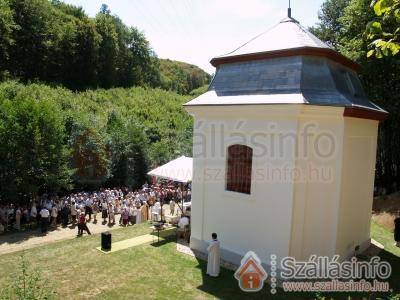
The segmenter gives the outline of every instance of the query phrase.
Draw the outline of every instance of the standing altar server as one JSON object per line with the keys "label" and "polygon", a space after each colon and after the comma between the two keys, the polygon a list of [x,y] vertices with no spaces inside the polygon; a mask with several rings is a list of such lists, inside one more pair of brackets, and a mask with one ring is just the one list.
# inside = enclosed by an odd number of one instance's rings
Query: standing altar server
{"label": "standing altar server", "polygon": [[207,274],[210,276],[215,277],[219,276],[220,268],[220,243],[217,239],[217,235],[216,233],[212,233],[212,240],[209,245],[207,249],[208,253]]}

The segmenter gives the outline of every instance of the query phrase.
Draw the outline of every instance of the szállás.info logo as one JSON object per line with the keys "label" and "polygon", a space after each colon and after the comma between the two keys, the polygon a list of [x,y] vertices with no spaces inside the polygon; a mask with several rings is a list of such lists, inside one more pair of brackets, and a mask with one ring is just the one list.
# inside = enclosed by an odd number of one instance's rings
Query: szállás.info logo
{"label": "sz\u00e1ll\u00e1s.info logo", "polygon": [[248,292],[258,292],[263,288],[265,280],[267,279],[267,274],[262,266],[261,261],[257,255],[252,251],[250,251],[242,258],[240,267],[235,271],[234,277],[238,280],[239,286],[243,291]]}

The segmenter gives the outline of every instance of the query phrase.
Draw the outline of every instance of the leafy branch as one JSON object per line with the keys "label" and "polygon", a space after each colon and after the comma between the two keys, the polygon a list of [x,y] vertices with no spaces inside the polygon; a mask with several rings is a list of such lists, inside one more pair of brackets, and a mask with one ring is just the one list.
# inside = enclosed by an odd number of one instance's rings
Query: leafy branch
{"label": "leafy branch", "polygon": [[388,56],[396,56],[400,51],[400,0],[373,0],[371,5],[378,19],[368,23],[365,35],[368,40],[372,41],[369,45],[370,49],[367,54],[367,57],[375,56],[376,58],[380,58]]}

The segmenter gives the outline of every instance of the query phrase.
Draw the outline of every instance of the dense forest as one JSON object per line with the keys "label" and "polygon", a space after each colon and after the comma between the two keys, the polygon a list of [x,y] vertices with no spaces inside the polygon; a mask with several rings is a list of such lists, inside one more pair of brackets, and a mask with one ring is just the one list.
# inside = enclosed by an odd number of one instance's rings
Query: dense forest
{"label": "dense forest", "polygon": [[159,60],[149,44],[144,34],[134,27],[127,27],[118,16],[112,14],[107,6],[103,5],[95,18],[89,18],[80,7],[69,5],[57,0],[0,0],[0,79],[18,79],[24,82],[43,82],[53,85],[61,85],[73,90],[81,90],[101,88],[143,86],[158,87],[184,94],[209,82],[210,76],[201,69],[184,63]]}
{"label": "dense forest", "polygon": [[181,62],[158,59],[143,33],[134,27],[128,27],[103,4],[95,18],[88,17],[81,8],[66,4],[57,0],[0,0],[0,88],[0,201],[27,200],[35,194],[67,191],[73,189],[95,189],[101,186],[125,186],[138,187],[145,181],[148,169],[183,154],[191,156],[192,134],[192,119],[183,111],[182,104],[203,91],[211,76],[196,66]]}
{"label": "dense forest", "polygon": [[180,155],[191,155],[192,139],[192,121],[181,105],[193,96],[181,96],[175,93],[158,89],[138,87],[130,88],[99,89],[95,91],[73,92],[64,88],[54,88],[39,84],[26,85],[13,81],[0,84],[0,194],[6,200],[27,199],[33,194],[44,192],[57,192],[74,188],[79,189],[93,189],[102,186],[130,186],[137,187],[143,183],[150,165],[161,164]]}
{"label": "dense forest", "polygon": [[[400,76],[400,56],[396,50],[396,46],[391,47],[394,51],[387,47],[380,53],[378,48],[378,56],[370,56],[378,44],[385,46],[384,39],[376,35],[370,35],[371,27],[376,28],[385,27],[388,32],[381,35],[394,42],[398,49],[400,26],[399,4],[394,1],[376,1],[366,0],[326,0],[323,4],[319,14],[319,24],[312,28],[313,33],[343,54],[359,63],[362,67],[361,77],[370,99],[385,109],[390,113],[389,118],[380,125],[378,140],[378,148],[375,185],[384,192],[393,192],[400,189]],[[383,11],[388,12],[387,16],[382,14]],[[397,34],[391,36],[390,32]]]}

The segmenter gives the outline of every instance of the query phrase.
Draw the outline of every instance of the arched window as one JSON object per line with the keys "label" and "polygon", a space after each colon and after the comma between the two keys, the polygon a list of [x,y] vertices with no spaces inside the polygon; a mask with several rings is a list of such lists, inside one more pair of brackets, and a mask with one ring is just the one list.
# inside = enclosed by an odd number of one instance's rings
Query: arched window
{"label": "arched window", "polygon": [[250,147],[243,145],[236,145],[228,146],[227,161],[226,186],[226,190],[229,191],[237,192],[246,194],[250,194],[251,188],[252,159],[253,151]]}

